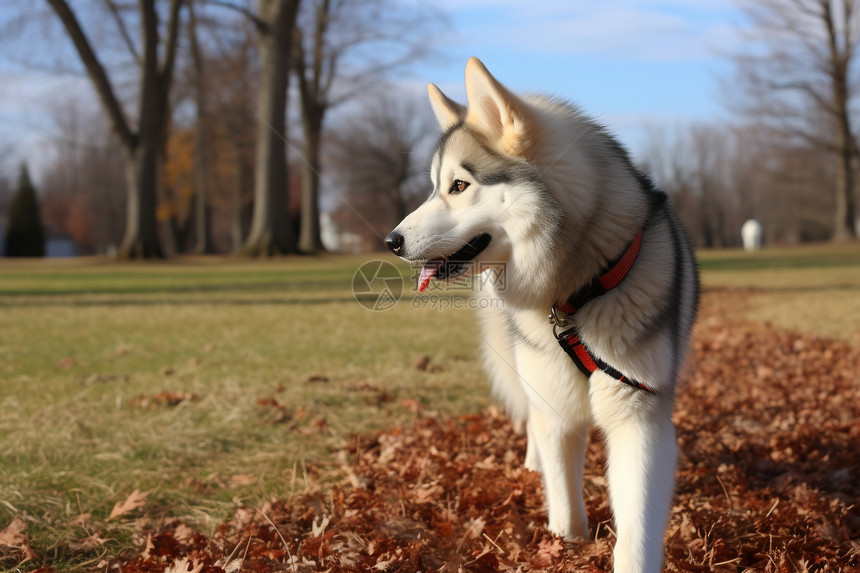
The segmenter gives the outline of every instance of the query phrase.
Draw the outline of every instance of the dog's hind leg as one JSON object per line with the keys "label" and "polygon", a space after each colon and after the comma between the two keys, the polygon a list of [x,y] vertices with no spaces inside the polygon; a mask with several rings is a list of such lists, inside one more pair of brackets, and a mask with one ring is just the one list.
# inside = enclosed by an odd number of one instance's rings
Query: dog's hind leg
{"label": "dog's hind leg", "polygon": [[614,572],[619,573],[655,573],[660,570],[663,559],[664,535],[671,507],[677,451],[674,428],[671,419],[672,401],[670,397],[651,395],[623,385],[600,372],[591,377],[592,410],[597,424],[605,433],[607,448],[607,468],[610,497],[617,533],[614,555]]}

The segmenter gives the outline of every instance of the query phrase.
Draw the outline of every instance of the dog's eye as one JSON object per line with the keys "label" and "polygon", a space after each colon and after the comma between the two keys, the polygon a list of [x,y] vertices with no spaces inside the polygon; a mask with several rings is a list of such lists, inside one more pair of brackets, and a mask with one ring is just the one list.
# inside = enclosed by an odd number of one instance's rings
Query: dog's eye
{"label": "dog's eye", "polygon": [[454,180],[451,187],[449,190],[449,194],[454,194],[462,192],[470,185],[469,183],[461,180]]}

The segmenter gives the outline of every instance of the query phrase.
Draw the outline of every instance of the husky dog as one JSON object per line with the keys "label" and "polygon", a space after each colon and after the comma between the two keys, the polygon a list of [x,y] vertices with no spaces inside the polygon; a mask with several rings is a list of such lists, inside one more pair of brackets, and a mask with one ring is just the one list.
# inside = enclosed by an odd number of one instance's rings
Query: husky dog
{"label": "husky dog", "polygon": [[418,279],[420,291],[432,280],[446,280],[480,269],[483,262],[504,264],[504,287],[478,294],[502,299],[504,308],[486,309],[482,318],[483,356],[496,391],[514,417],[526,420],[529,442],[527,465],[543,473],[550,531],[569,539],[589,536],[582,494],[583,465],[590,427],[600,427],[607,443],[609,491],[617,532],[613,566],[617,572],[655,572],[663,561],[663,539],[671,505],[677,449],[672,419],[675,385],[697,309],[699,287],[695,260],[684,233],[669,208],[667,197],[633,167],[627,153],[605,130],[570,104],[543,96],[517,96],[501,85],[475,57],[466,66],[467,107],[450,100],[434,85],[427,86],[432,107],[443,131],[430,164],[433,193],[385,238],[390,250],[408,261],[424,263]]}

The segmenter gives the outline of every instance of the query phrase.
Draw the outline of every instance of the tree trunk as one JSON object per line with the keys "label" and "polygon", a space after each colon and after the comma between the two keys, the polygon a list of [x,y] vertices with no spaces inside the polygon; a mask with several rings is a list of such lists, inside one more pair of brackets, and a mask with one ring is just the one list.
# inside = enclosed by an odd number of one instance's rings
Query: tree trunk
{"label": "tree trunk", "polygon": [[166,127],[168,93],[174,65],[182,0],[171,0],[160,63],[159,58],[159,24],[155,0],[138,0],[141,28],[140,85],[137,133],[133,131],[123,111],[106,71],[68,3],[63,0],[47,0],[62,22],[91,80],[107,117],[124,151],[128,201],[125,234],[118,253],[120,258],[143,258],[164,257],[158,239],[156,213],[157,178],[161,146]]}
{"label": "tree trunk", "polygon": [[[850,91],[849,66],[854,47],[847,36],[840,41],[840,29],[837,23],[839,19],[833,12],[833,8],[829,2],[822,1],[820,5],[822,10],[821,15],[827,31],[829,55],[829,72],[832,89],[832,111],[834,135],[835,185],[835,217],[833,238],[837,241],[845,241],[855,236],[854,205],[854,187],[852,165],[855,148],[850,123]],[[846,34],[853,12],[853,3],[844,2],[842,6],[843,30]]]}
{"label": "tree trunk", "polygon": [[245,167],[246,164],[241,154],[237,154],[236,161],[236,175],[234,185],[235,192],[233,196],[233,213],[231,233],[232,249],[235,253],[241,251],[243,245],[246,237],[251,208],[245,201],[245,190],[248,185],[249,180],[250,170]]}
{"label": "tree trunk", "polygon": [[[305,253],[312,254],[324,251],[321,238],[319,202],[322,126],[328,104],[326,100],[332,77],[325,78],[323,73],[331,5],[330,0],[322,0],[316,5],[312,43],[312,49],[309,61],[302,35],[303,29],[297,28],[294,33],[295,64],[302,110],[304,145],[304,162],[303,167],[299,249]],[[334,63],[333,57],[330,62],[331,66],[329,73],[333,73]]]}
{"label": "tree trunk", "polygon": [[207,202],[205,194],[198,191],[195,202],[195,241],[194,254],[211,254],[215,252],[214,243],[212,239],[211,229],[212,225],[212,208]]}
{"label": "tree trunk", "polygon": [[198,112],[197,122],[195,133],[194,177],[194,253],[199,254],[209,254],[214,252],[211,230],[211,207],[208,202],[207,191],[211,166],[209,140],[207,136],[209,117],[207,113],[201,113],[201,106],[206,105],[200,91],[197,100]]}
{"label": "tree trunk", "polygon": [[291,36],[299,0],[259,0],[259,15],[262,22],[258,45],[261,67],[261,79],[258,98],[258,116],[255,169],[254,209],[250,233],[241,251],[251,256],[267,256],[295,253],[296,241],[287,210],[288,181],[286,155],[286,108],[289,77]]}
{"label": "tree trunk", "polygon": [[[146,258],[164,258],[164,253],[159,242],[156,212],[157,179],[165,114],[166,98],[162,98],[155,43],[147,39],[141,70],[141,80],[138,130],[136,144],[126,151],[126,176],[128,188],[127,216],[125,234],[118,253],[118,257],[127,259]],[[146,14],[148,8],[155,9],[141,1],[142,18],[154,17],[154,13]]]}
{"label": "tree trunk", "polygon": [[854,179],[852,167],[853,154],[852,137],[846,110],[838,115],[837,119],[834,156],[836,166],[835,181],[836,205],[835,210],[834,233],[833,237],[835,241],[846,241],[856,236],[854,208]]}
{"label": "tree trunk", "polygon": [[313,254],[325,251],[321,238],[319,199],[321,164],[321,144],[322,114],[313,114],[306,111],[303,118],[304,137],[305,141],[302,180],[302,202],[299,245],[299,250],[304,253]]}
{"label": "tree trunk", "polygon": [[207,192],[211,167],[210,140],[208,136],[210,129],[210,115],[207,110],[206,85],[204,77],[204,62],[198,40],[198,24],[194,1],[188,1],[189,20],[188,25],[189,40],[194,70],[194,87],[197,118],[195,130],[194,181],[194,226],[195,238],[194,253],[199,254],[208,254],[214,252],[211,230],[211,207],[208,203]]}
{"label": "tree trunk", "polygon": [[163,258],[164,254],[161,248],[157,231],[156,205],[157,142],[142,142],[136,149],[126,152],[125,166],[127,189],[127,204],[125,233],[118,252],[118,257],[127,259],[148,258]]}

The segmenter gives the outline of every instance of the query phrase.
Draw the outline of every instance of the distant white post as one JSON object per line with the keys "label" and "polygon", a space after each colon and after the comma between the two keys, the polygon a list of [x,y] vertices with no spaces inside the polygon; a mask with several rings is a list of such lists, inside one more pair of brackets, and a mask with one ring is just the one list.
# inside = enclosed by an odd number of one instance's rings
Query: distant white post
{"label": "distant white post", "polygon": [[742,240],[745,251],[752,251],[760,249],[762,245],[763,229],[760,223],[754,219],[749,219],[742,225],[741,232]]}

